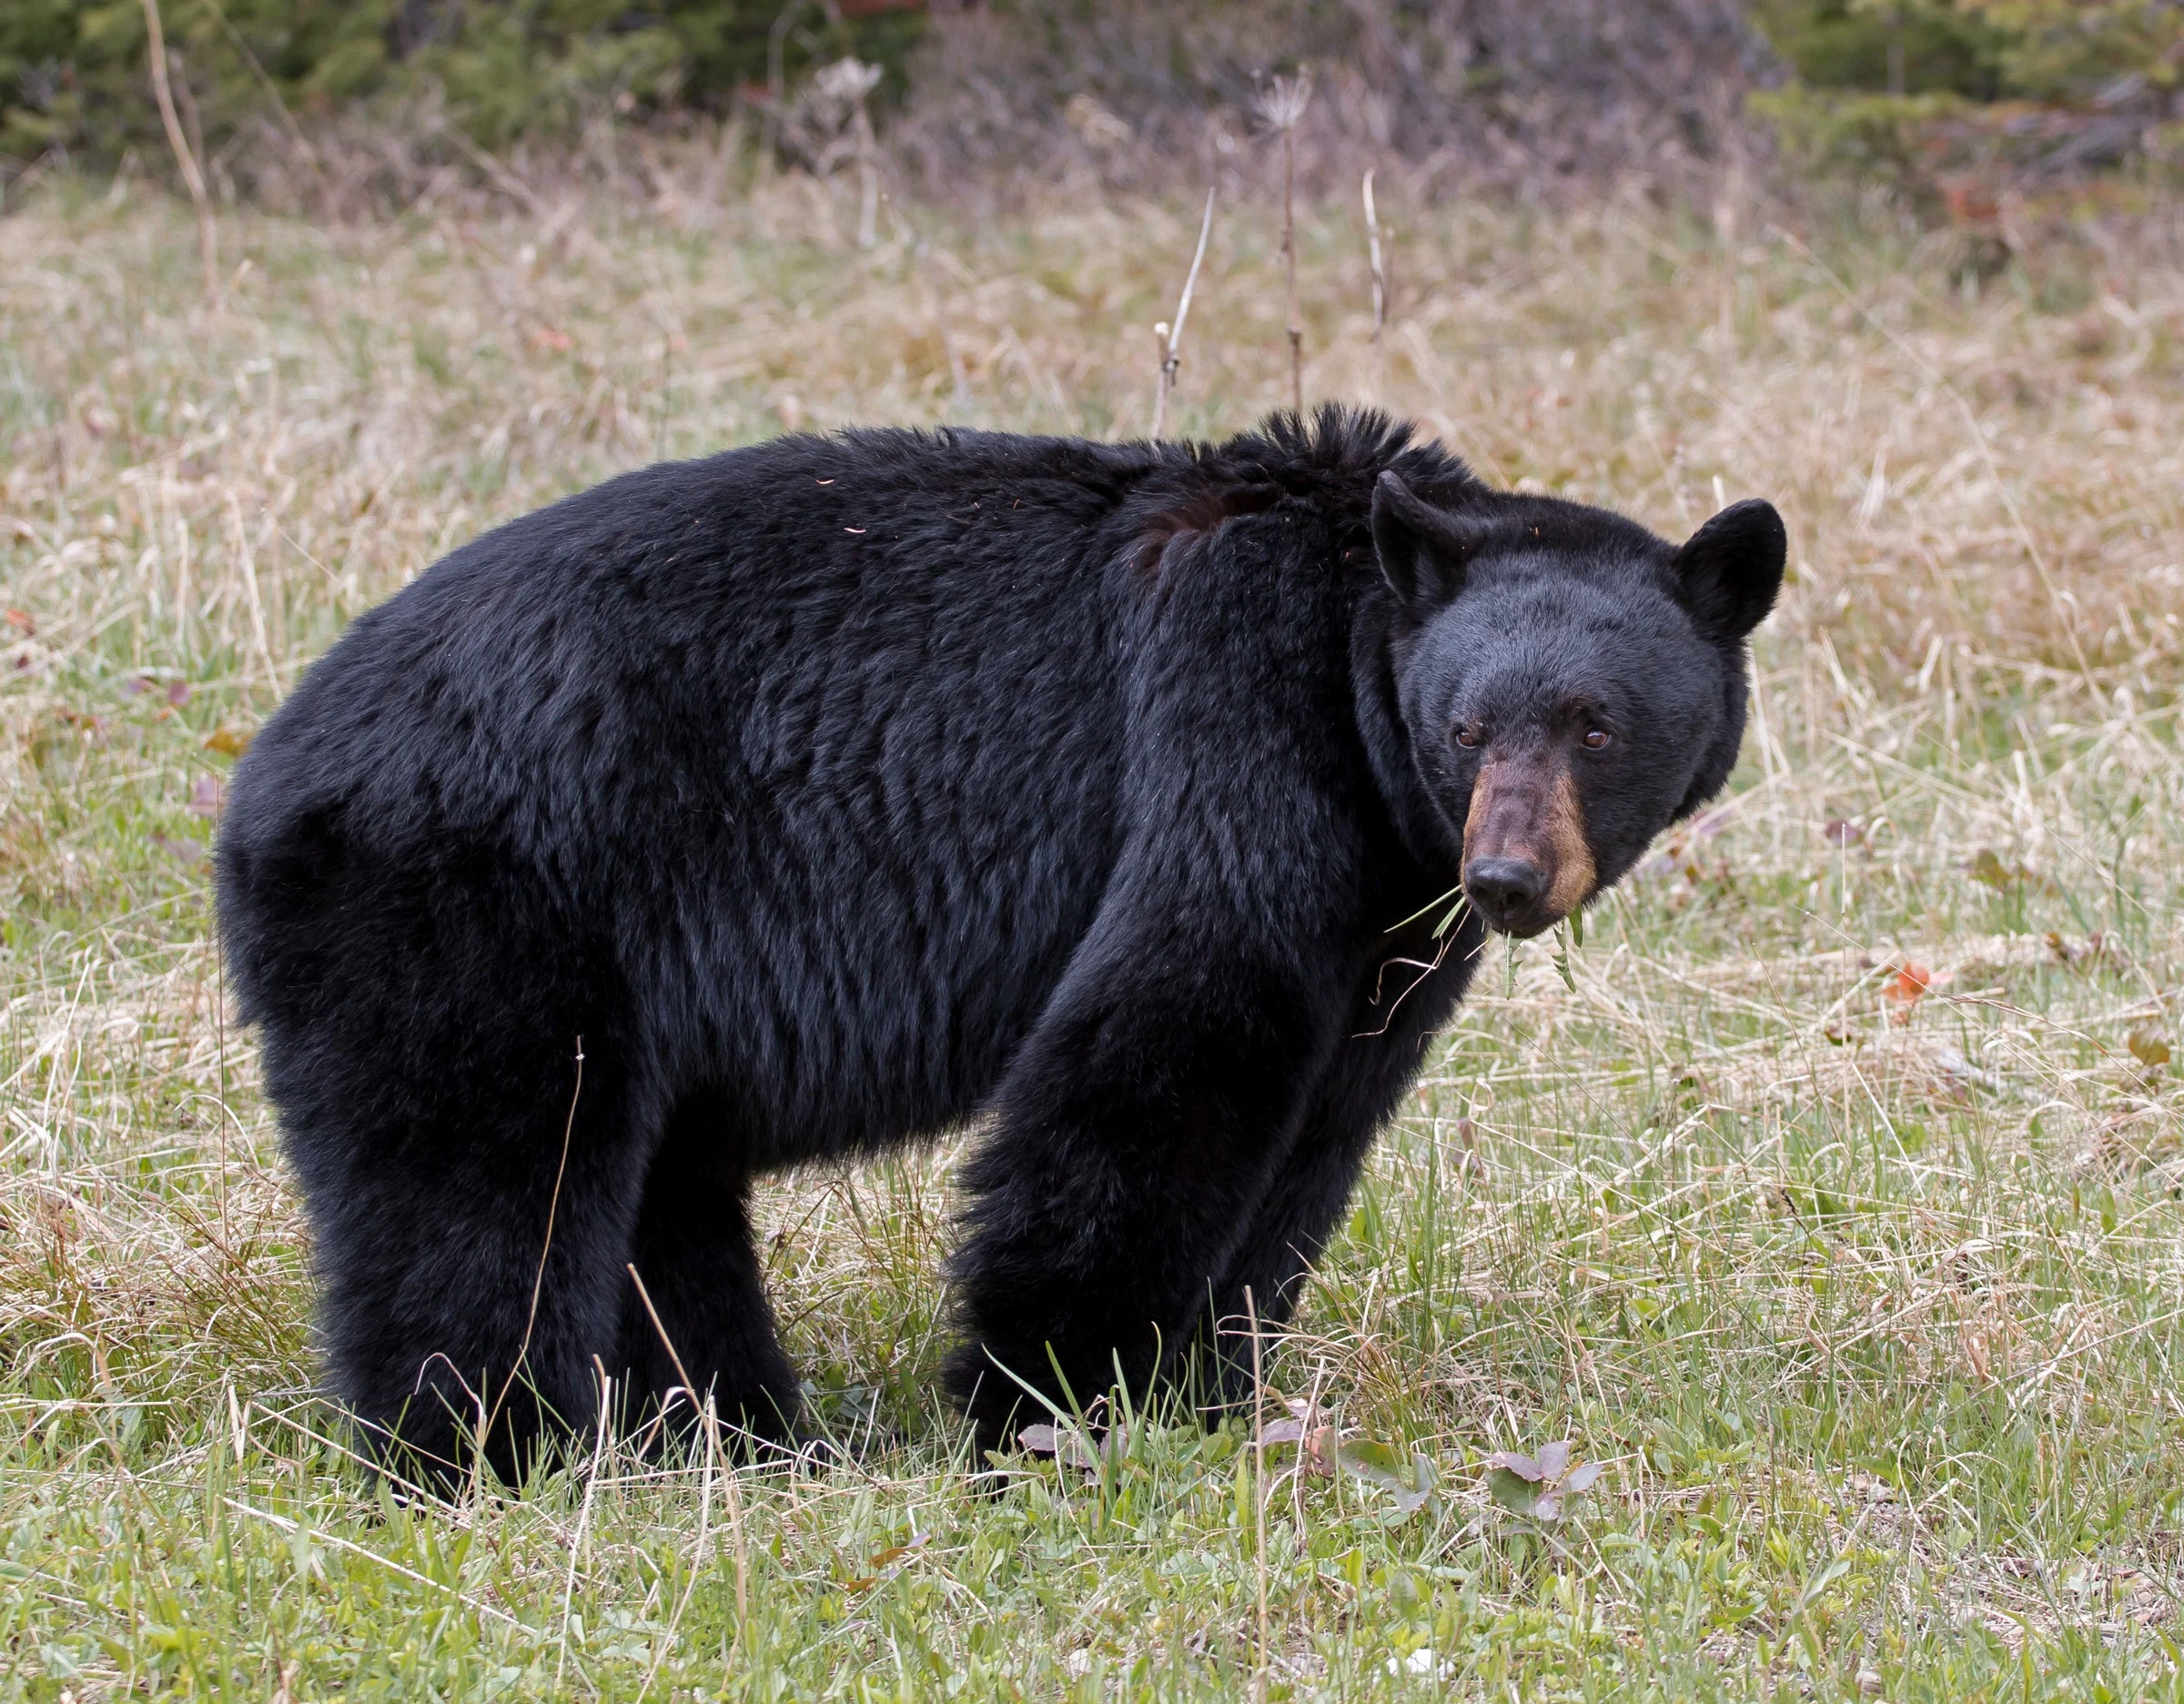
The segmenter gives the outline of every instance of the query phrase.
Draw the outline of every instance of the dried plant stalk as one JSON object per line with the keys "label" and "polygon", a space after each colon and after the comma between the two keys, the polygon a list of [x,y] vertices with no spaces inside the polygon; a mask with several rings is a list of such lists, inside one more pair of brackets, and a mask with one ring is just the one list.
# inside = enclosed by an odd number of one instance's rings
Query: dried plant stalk
{"label": "dried plant stalk", "polygon": [[1374,196],[1374,171],[1369,169],[1364,175],[1362,184],[1362,199],[1367,229],[1371,281],[1373,326],[1371,337],[1375,347],[1380,344],[1385,324],[1387,299],[1386,277]]}
{"label": "dried plant stalk", "polygon": [[1301,364],[1302,329],[1299,322],[1294,219],[1294,179],[1293,131],[1285,129],[1282,137],[1284,166],[1284,219],[1283,249],[1285,259],[1287,306],[1287,332],[1290,352],[1292,409],[1302,416]]}
{"label": "dried plant stalk", "polygon": [[1165,433],[1168,402],[1176,384],[1180,360],[1183,331],[1209,237],[1216,193],[1209,188],[1193,259],[1181,296],[1172,329],[1168,322],[1156,323],[1155,331],[1159,361],[1151,439],[1158,442]]}
{"label": "dried plant stalk", "polygon": [[153,87],[164,128],[191,197],[197,216],[205,294],[208,301],[216,301],[218,294],[218,267],[217,233],[205,177],[182,128],[170,86],[163,27],[157,0],[141,0],[147,23]]}
{"label": "dried plant stalk", "polygon": [[1288,337],[1290,354],[1292,409],[1302,416],[1301,359],[1302,332],[1299,312],[1294,208],[1295,188],[1294,132],[1310,99],[1311,83],[1309,69],[1301,69],[1294,78],[1273,78],[1271,91],[1260,105],[1261,115],[1281,137],[1283,169],[1283,225],[1282,251],[1285,267]]}
{"label": "dried plant stalk", "polygon": [[[846,126],[859,173],[860,209],[857,241],[860,248],[870,249],[875,246],[879,190],[878,150],[866,101],[882,78],[882,68],[850,56],[824,67],[813,79],[813,88],[827,113],[826,123],[838,143],[842,130]],[[835,146],[830,145],[822,160],[835,157]]]}
{"label": "dried plant stalk", "polygon": [[1170,327],[1168,321],[1159,321],[1154,327],[1158,360],[1156,377],[1156,394],[1150,438],[1157,443],[1163,438],[1166,428],[1168,394],[1172,384],[1173,366]]}
{"label": "dried plant stalk", "polygon": [[1245,1286],[1244,1296],[1251,1339],[1252,1392],[1253,1405],[1251,1436],[1256,1454],[1252,1485],[1255,1523],[1255,1562],[1257,1645],[1251,1694],[1255,1704],[1264,1704],[1270,1651],[1266,1547],[1266,1429],[1264,1418],[1264,1386],[1260,1327],[1252,1286]]}
{"label": "dried plant stalk", "polygon": [[860,210],[858,245],[864,250],[875,247],[879,186],[876,142],[865,99],[861,96],[854,104],[854,119],[860,184]]}

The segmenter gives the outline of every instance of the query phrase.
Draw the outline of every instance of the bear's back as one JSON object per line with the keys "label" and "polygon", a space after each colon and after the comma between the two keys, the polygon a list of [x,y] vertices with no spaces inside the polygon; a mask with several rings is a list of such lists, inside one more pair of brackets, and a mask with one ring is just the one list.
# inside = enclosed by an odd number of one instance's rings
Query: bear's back
{"label": "bear's back", "polygon": [[[854,1137],[862,1119],[839,1085],[891,1080],[905,1105],[946,1112],[996,1072],[1087,926],[1115,852],[1129,651],[1150,608],[1127,550],[1121,503],[1157,451],[986,434],[879,432],[788,440],[632,473],[502,527],[458,550],[352,626],[273,718],[238,768],[221,851],[224,899],[268,875],[329,918],[397,907],[437,869],[491,870],[506,887],[540,886],[573,932],[594,932],[647,1006],[688,1016],[666,1044],[796,1086],[777,1096]],[[247,960],[248,904],[224,905]]]}

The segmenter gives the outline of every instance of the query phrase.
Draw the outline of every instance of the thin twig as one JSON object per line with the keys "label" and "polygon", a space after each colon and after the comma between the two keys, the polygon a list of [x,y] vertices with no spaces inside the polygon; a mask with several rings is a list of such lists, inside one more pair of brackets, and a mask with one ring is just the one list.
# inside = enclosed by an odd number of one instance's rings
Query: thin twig
{"label": "thin twig", "polygon": [[601,1470],[607,1453],[607,1435],[610,1417],[612,1383],[597,1356],[593,1356],[601,1392],[597,1427],[597,1441],[576,1528],[571,1543],[569,1563],[565,1577],[553,1693],[559,1696],[567,1651],[573,1591]]}
{"label": "thin twig", "polygon": [[1299,311],[1294,207],[1295,176],[1294,132],[1310,101],[1311,77],[1309,67],[1301,67],[1293,78],[1274,77],[1269,94],[1259,104],[1261,116],[1281,136],[1283,169],[1283,233],[1281,247],[1285,267],[1288,337],[1290,353],[1292,410],[1302,418],[1301,350],[1303,335]]}
{"label": "thin twig", "polygon": [[456,126],[448,126],[442,133],[497,185],[521,203],[536,217],[546,219],[551,212],[536,191]]}
{"label": "thin twig", "polygon": [[1256,1453],[1254,1484],[1257,1614],[1257,1659],[1251,1693],[1256,1704],[1265,1699],[1269,1649],[1269,1621],[1265,1513],[1266,1497],[1265,1430],[1263,1419],[1263,1386],[1260,1334],[1252,1286],[1247,1285],[1243,1291],[1251,1338],[1253,1386],[1253,1441]]}
{"label": "thin twig", "polygon": [[517,1617],[470,1597],[453,1586],[396,1562],[363,1546],[223,1495],[222,1502],[236,1512],[268,1523],[291,1534],[299,1535],[312,1542],[328,1545],[369,1560],[398,1575],[448,1595],[469,1609],[527,1633],[531,1632]]}
{"label": "thin twig", "polygon": [[226,499],[235,533],[238,560],[242,570],[249,613],[261,660],[266,667],[268,684],[277,695],[282,688],[278,670],[270,650],[268,628],[254,558],[238,502],[231,489]]}
{"label": "thin twig", "polygon": [[1154,328],[1157,349],[1156,394],[1153,419],[1150,435],[1152,441],[1159,442],[1165,435],[1168,395],[1171,380],[1171,339],[1168,321],[1158,321]]}
{"label": "thin twig", "polygon": [[1194,256],[1179,301],[1172,329],[1168,322],[1160,322],[1154,327],[1159,356],[1154,422],[1151,436],[1156,442],[1164,437],[1169,398],[1175,388],[1181,356],[1183,332],[1208,241],[1216,192],[1209,187]]}
{"label": "thin twig", "polygon": [[[747,1635],[747,1590],[749,1558],[738,1475],[729,1470],[723,1477],[735,1563],[736,1618],[735,1649],[740,1649]],[[706,1398],[706,1423],[709,1438],[709,1456],[717,1455],[719,1425],[714,1393],[708,1391]]]}
{"label": "thin twig", "polygon": [[1387,301],[1386,278],[1374,194],[1375,171],[1368,170],[1363,176],[1362,197],[1367,228],[1371,280],[1373,323],[1371,339],[1376,348],[1380,344],[1385,324]]}
{"label": "thin twig", "polygon": [[1301,362],[1302,329],[1299,322],[1294,207],[1294,151],[1293,126],[1283,129],[1282,143],[1284,176],[1284,214],[1283,249],[1285,259],[1287,306],[1287,334],[1289,345],[1293,413],[1302,416]]}
{"label": "thin twig", "polygon": [[854,123],[860,185],[859,248],[868,250],[875,247],[879,187],[876,142],[864,96],[860,96],[854,104]]}
{"label": "thin twig", "polygon": [[418,1502],[445,1502],[440,1492],[405,1477],[388,1465],[368,1456],[337,1437],[314,1429],[259,1399],[252,1398],[248,1406],[270,1420],[291,1428],[319,1449],[339,1455],[373,1474],[404,1496]]}
{"label": "thin twig", "polygon": [[565,1123],[564,1136],[550,1203],[544,1237],[534,1277],[525,1329],[506,1380],[484,1420],[485,1428],[478,1443],[481,1455],[514,1383],[523,1368],[532,1337],[542,1293],[543,1275],[552,1243],[560,1199],[572,1138],[573,1124],[581,1090],[584,1057],[581,1034],[576,1038],[575,1081]]}
{"label": "thin twig", "polygon": [[709,1390],[701,1414],[705,1421],[706,1453],[701,1489],[701,1520],[694,1541],[690,1575],[673,1609],[664,1636],[658,1643],[653,1659],[638,1693],[638,1704],[642,1704],[673,1646],[679,1626],[695,1589],[704,1562],[710,1531],[711,1500],[718,1455],[717,1428],[713,1422],[714,1400]]}
{"label": "thin twig", "polygon": [[[744,1546],[743,1518],[735,1476],[730,1473],[726,1481],[730,1513],[736,1548],[735,1571],[739,1640],[743,1635],[747,1615],[747,1552]],[[634,1263],[626,1265],[642,1303],[675,1369],[686,1395],[695,1407],[700,1403],[698,1394]],[[700,1411],[711,1454],[720,1454],[718,1417],[713,1391],[707,1391]]]}
{"label": "thin twig", "polygon": [[785,45],[789,30],[812,0],[789,0],[769,29],[767,60],[767,121],[763,140],[763,153],[770,157],[778,153],[783,139],[783,118],[786,106]]}
{"label": "thin twig", "polygon": [[294,146],[315,172],[321,166],[318,156],[301,129],[281,94],[251,46],[216,0],[202,0],[228,36],[258,85],[273,105]]}
{"label": "thin twig", "polygon": [[207,301],[217,303],[218,296],[218,264],[216,228],[205,177],[184,134],[171,91],[163,27],[157,0],[141,0],[147,30],[153,87],[164,128],[192,200],[197,215],[204,286]]}

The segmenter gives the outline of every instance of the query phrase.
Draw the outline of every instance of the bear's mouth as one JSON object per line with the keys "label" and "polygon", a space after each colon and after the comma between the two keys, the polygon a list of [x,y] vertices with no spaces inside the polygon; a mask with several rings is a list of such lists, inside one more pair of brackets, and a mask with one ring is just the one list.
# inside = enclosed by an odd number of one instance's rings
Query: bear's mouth
{"label": "bear's mouth", "polygon": [[1585,831],[1575,778],[1564,763],[1498,757],[1486,761],[1474,782],[1465,825],[1462,882],[1470,905],[1491,929],[1521,939],[1534,937],[1562,922],[1591,894],[1598,871]]}

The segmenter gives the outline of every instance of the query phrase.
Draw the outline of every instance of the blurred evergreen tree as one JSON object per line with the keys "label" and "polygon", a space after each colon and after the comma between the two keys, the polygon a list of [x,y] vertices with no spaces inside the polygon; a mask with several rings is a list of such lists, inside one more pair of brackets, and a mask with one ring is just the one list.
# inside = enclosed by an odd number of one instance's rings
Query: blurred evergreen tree
{"label": "blurred evergreen tree", "polygon": [[2007,97],[2052,101],[2097,99],[2124,78],[2160,90],[2174,88],[2184,76],[2184,5],[2178,0],[1753,0],[1753,16],[1808,86],[1911,96],[1945,92],[1983,101]]}
{"label": "blurred evergreen tree", "polygon": [[1982,101],[2003,93],[2004,33],[1981,15],[1949,0],[1754,0],[1754,18],[1808,87],[1912,95],[1946,92]]}
{"label": "blurred evergreen tree", "polygon": [[1753,0],[1753,17],[1797,74],[1792,86],[1754,97],[1754,110],[1774,122],[1794,156],[1870,176],[1925,178],[1942,167],[1984,164],[2055,171],[2112,164],[2130,156],[2165,120],[2184,117],[2176,96],[2184,76],[2184,0]]}
{"label": "blurred evergreen tree", "polygon": [[[652,112],[674,105],[724,110],[739,90],[765,85],[776,41],[781,70],[793,79],[814,64],[851,54],[883,66],[882,99],[900,98],[908,55],[925,22],[917,0],[163,0],[162,17],[181,101],[211,148],[256,118],[275,118],[276,103],[305,120],[358,106],[412,99],[432,87],[444,92],[450,120],[489,146],[525,133],[568,133],[596,111]],[[111,161],[128,145],[163,146],[148,93],[142,0],[0,0],[0,153],[23,165],[53,148]]]}
{"label": "blurred evergreen tree", "polygon": [[[904,98],[913,48],[926,27],[925,0],[162,0],[174,83],[187,121],[215,155],[236,134],[286,112],[305,125],[342,113],[395,112],[437,90],[449,121],[490,147],[526,134],[570,134],[594,114],[725,109],[742,92],[763,92],[775,75],[792,86],[814,66],[850,54],[883,66],[882,104]],[[1748,0],[1749,15],[1797,74],[1795,85],[1756,101],[1795,145],[1869,166],[1910,152],[1909,134],[1971,104],[2013,99],[2173,117],[2184,73],[2184,0]],[[142,0],[0,0],[0,176],[46,156],[113,162],[132,144],[156,157],[166,151],[148,92]],[[1422,0],[1294,0],[1269,11],[1320,21],[1319,35],[1364,34],[1429,56],[1441,13]],[[1016,38],[1014,52],[1051,60],[1102,26],[1099,0],[985,0],[986,25]],[[1189,86],[1198,74],[1182,49],[1193,20],[1235,11],[1239,0],[1177,0],[1175,63],[1140,67],[1146,77]]]}
{"label": "blurred evergreen tree", "polygon": [[1997,60],[2006,87],[2014,94],[2047,100],[2089,100],[2103,106],[2118,106],[2143,93],[2171,96],[2184,82],[2184,0],[1963,0],[1966,10],[1997,35]]}

